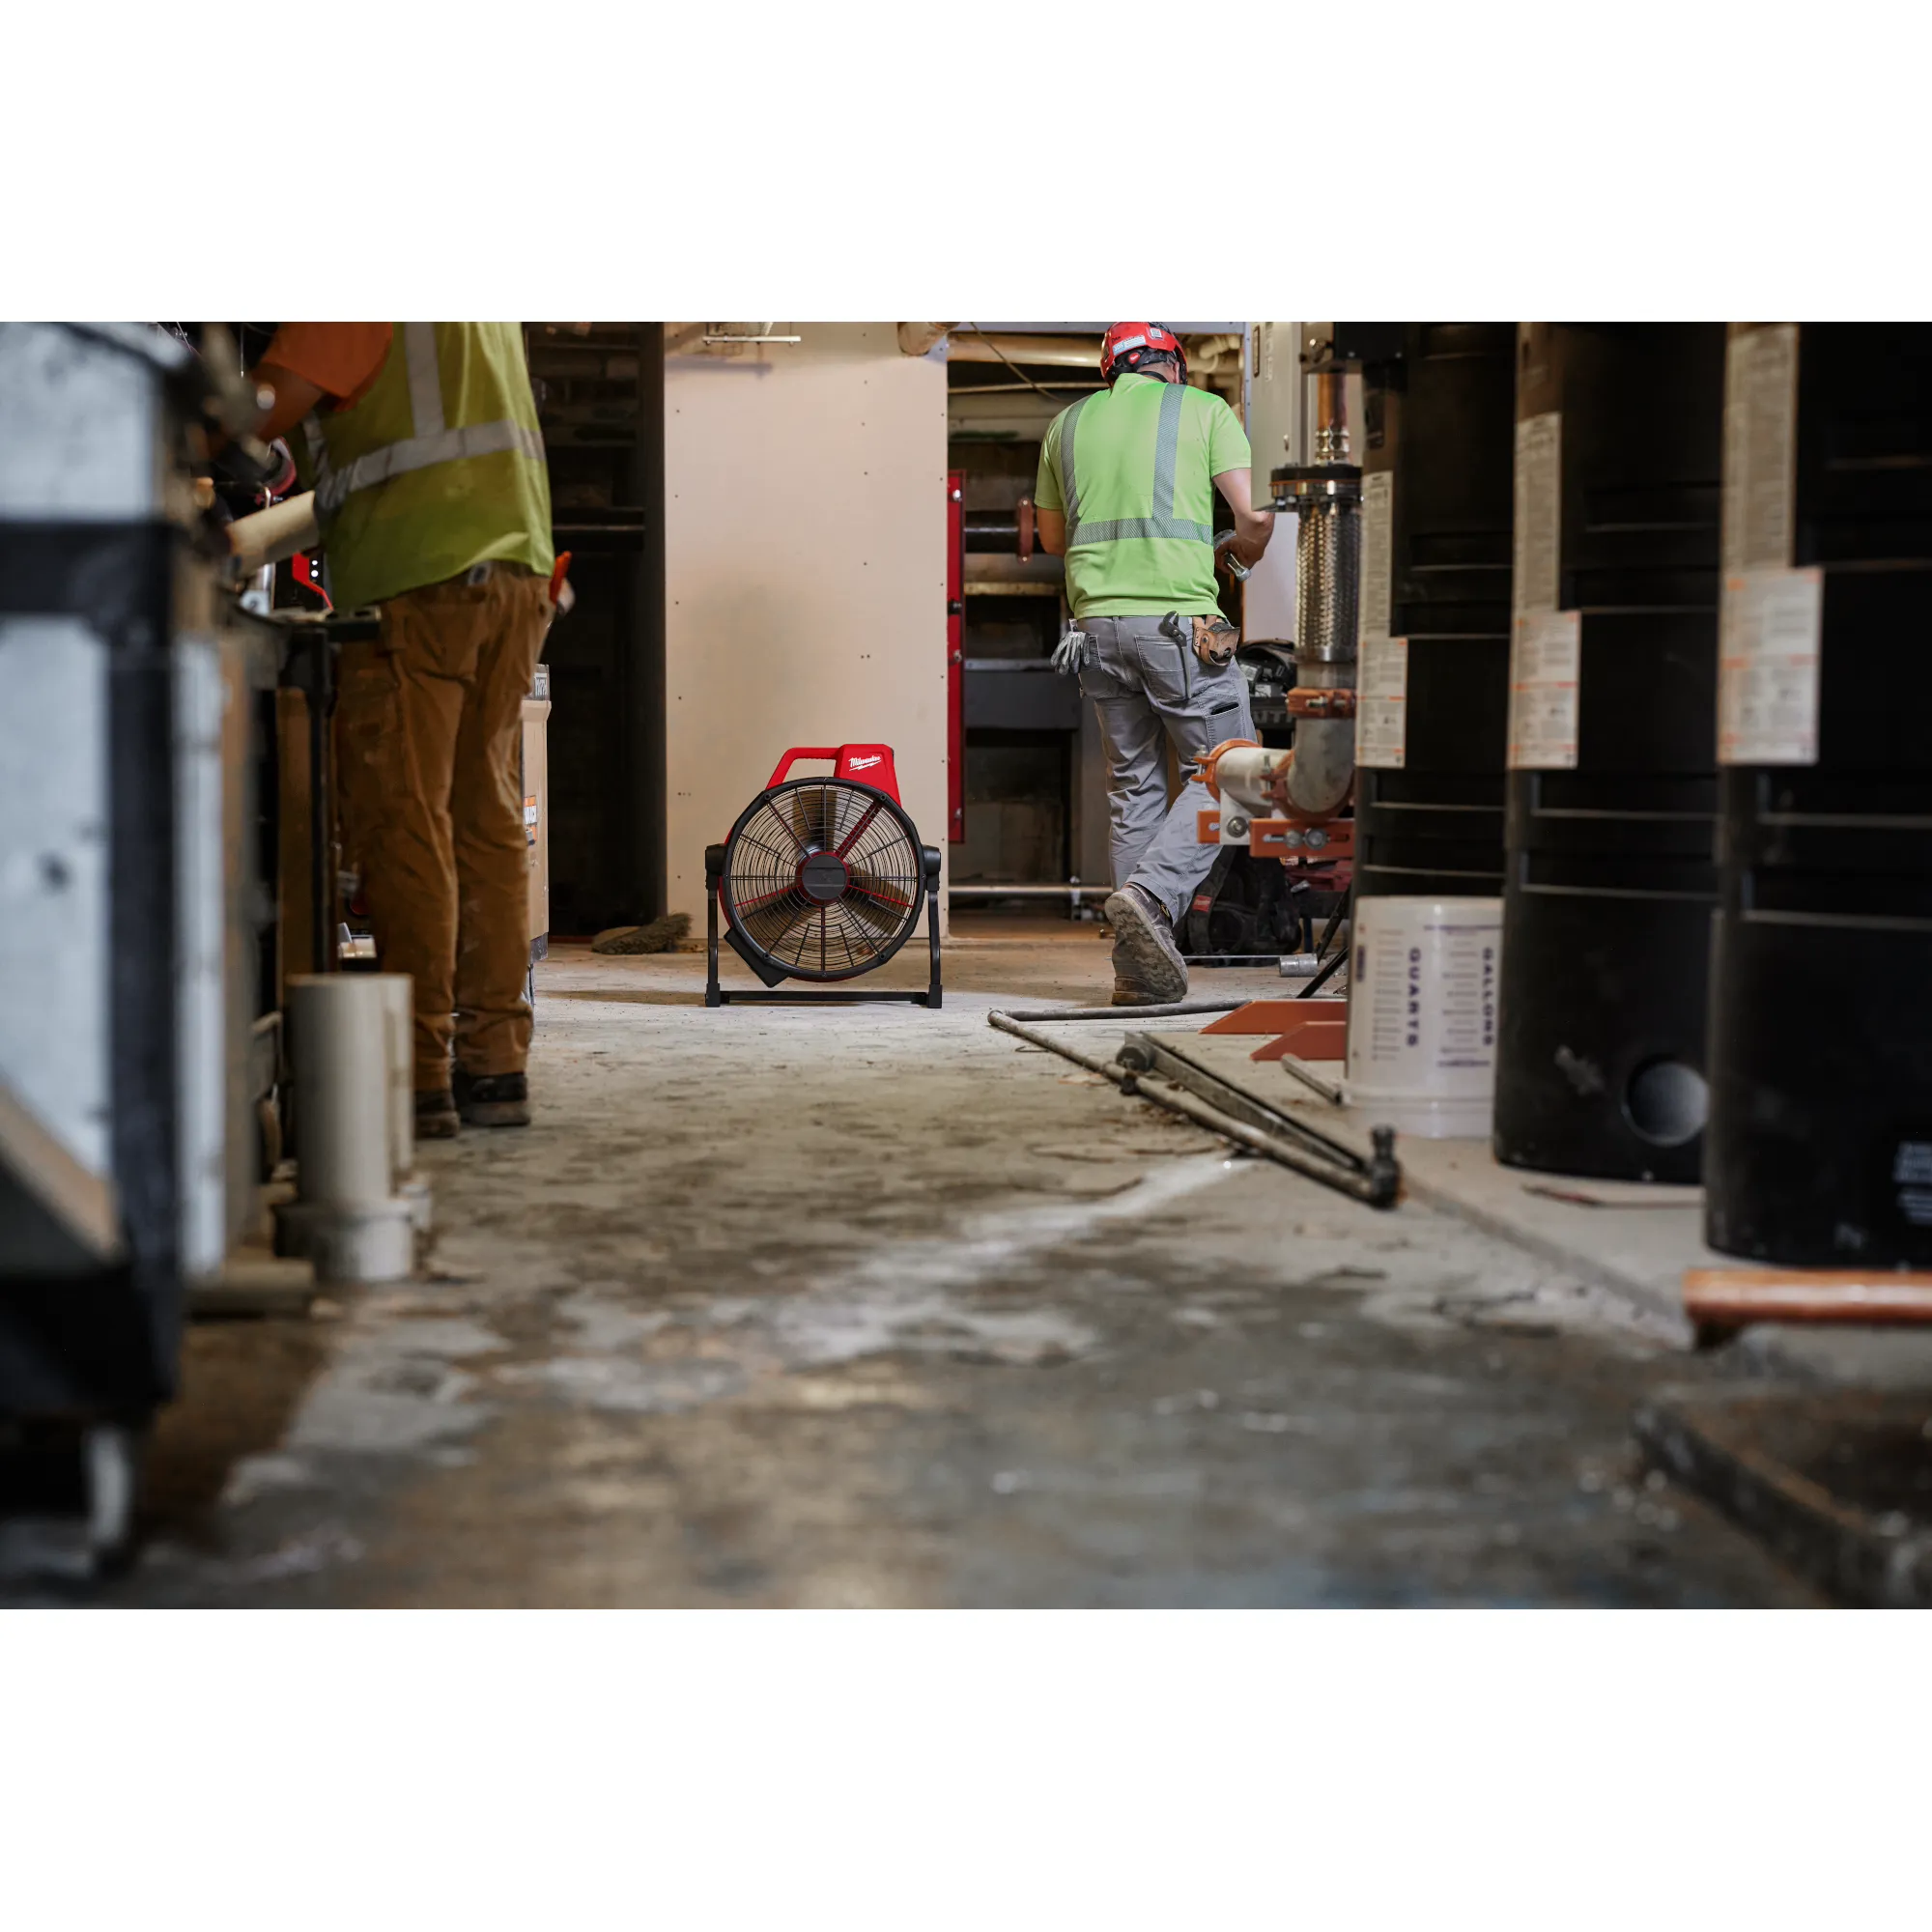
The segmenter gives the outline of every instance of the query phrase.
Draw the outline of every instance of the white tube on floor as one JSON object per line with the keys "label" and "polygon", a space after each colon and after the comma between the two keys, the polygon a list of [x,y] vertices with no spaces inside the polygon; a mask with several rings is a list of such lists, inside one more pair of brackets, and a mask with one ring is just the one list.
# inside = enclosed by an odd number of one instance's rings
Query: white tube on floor
{"label": "white tube on floor", "polygon": [[1427,1138],[1490,1137],[1492,1122],[1501,919],[1500,898],[1429,898],[1378,895],[1355,900],[1347,1068],[1347,1097],[1378,1123]]}
{"label": "white tube on floor", "polygon": [[396,1194],[394,1185],[390,1015],[393,996],[384,980],[397,976],[337,974],[293,977],[287,983],[295,1081],[298,1200],[281,1212],[284,1246],[312,1260],[319,1277],[327,1280],[390,1281],[410,1274],[414,1258],[411,1204]]}
{"label": "white tube on floor", "polygon": [[333,1206],[362,1206],[387,1199],[392,1194],[388,996],[381,975],[335,974],[291,977],[288,986],[296,1094],[299,1199]]}

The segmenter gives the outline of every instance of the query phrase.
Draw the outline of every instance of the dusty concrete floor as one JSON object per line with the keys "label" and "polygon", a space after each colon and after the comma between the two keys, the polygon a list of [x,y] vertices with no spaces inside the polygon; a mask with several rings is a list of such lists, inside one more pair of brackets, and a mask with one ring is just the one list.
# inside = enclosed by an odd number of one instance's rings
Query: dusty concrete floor
{"label": "dusty concrete floor", "polygon": [[[1643,1389],[1712,1373],[1665,1350],[1616,1304],[1501,1242],[1421,1207],[1379,1215],[1220,1144],[985,1026],[990,1006],[1092,998],[1107,984],[1105,949],[1091,927],[1024,926],[949,950],[947,1009],[702,1009],[700,957],[607,960],[566,948],[539,971],[535,1126],[427,1148],[440,1227],[425,1280],[346,1297],[312,1321],[201,1324],[189,1338],[185,1397],[156,1433],[143,1558],[105,1600],[128,1605],[1798,1605],[1810,1594],[1736,1530],[1635,1474],[1627,1419]],[[1200,974],[1196,991],[1282,990],[1269,974]]]}

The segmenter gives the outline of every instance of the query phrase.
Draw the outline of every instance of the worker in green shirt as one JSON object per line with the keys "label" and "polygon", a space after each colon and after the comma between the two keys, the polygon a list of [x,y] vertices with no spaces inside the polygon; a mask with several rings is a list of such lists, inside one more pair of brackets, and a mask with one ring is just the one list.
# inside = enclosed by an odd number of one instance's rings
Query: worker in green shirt
{"label": "worker in green shirt", "polygon": [[[1235,514],[1235,531],[1222,541],[1244,567],[1260,559],[1272,532],[1272,513],[1250,503],[1251,450],[1240,423],[1224,400],[1188,384],[1180,341],[1160,323],[1119,323],[1103,337],[1099,370],[1109,388],[1084,397],[1055,417],[1042,443],[1036,494],[1038,538],[1048,552],[1064,555],[1071,624],[1054,658],[1094,702],[1109,765],[1113,892],[1104,909],[1115,935],[1113,1005],[1133,1006],[1179,1001],[1187,991],[1187,971],[1172,930],[1211,864],[1215,848],[1198,841],[1198,813],[1211,804],[1199,773],[1202,758],[1228,738],[1253,738],[1245,683],[1234,662],[1237,635],[1218,613],[1211,491],[1218,490]],[[1169,806],[1162,732],[1174,745],[1184,783]]]}

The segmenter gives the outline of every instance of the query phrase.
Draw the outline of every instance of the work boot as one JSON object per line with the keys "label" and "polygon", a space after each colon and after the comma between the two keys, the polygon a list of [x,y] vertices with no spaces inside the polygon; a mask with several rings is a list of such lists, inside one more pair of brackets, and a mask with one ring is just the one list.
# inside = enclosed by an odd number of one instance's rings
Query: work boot
{"label": "work boot", "polygon": [[1138,981],[1117,973],[1110,1004],[1116,1008],[1143,1007],[1166,1004],[1161,998],[1150,992]]}
{"label": "work boot", "polygon": [[414,1136],[418,1141],[457,1137],[460,1130],[461,1121],[451,1090],[445,1088],[432,1091],[416,1091],[413,1097]]}
{"label": "work boot", "polygon": [[1187,967],[1175,942],[1166,910],[1143,889],[1130,884],[1114,893],[1105,902],[1105,915],[1115,934],[1113,956],[1117,979],[1117,1005],[1120,983],[1124,982],[1143,996],[1137,1004],[1173,1004],[1184,998],[1188,988]]}
{"label": "work boot", "polygon": [[528,1124],[531,1119],[526,1073],[520,1072],[496,1075],[469,1076],[459,1069],[454,1076],[454,1098],[464,1122],[475,1126],[513,1126]]}

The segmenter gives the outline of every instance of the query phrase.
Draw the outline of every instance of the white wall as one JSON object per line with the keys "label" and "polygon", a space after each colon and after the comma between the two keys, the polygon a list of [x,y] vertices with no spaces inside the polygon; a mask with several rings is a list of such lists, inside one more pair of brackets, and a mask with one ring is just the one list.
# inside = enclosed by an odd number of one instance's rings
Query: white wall
{"label": "white wall", "polygon": [[894,747],[902,799],[924,841],[946,852],[946,554],[947,390],[944,359],[902,355],[894,322],[859,325],[783,324],[777,331],[802,335],[799,345],[707,353],[696,341],[703,326],[668,325],[666,372],[668,879],[669,908],[703,922],[703,847],[723,839],[787,746],[878,740]]}

